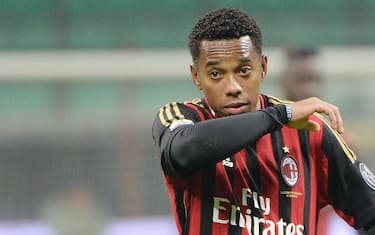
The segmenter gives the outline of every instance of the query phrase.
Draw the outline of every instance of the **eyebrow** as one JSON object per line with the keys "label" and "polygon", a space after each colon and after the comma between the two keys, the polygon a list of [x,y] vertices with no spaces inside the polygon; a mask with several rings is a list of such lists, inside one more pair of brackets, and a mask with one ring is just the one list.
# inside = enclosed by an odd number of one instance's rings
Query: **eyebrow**
{"label": "eyebrow", "polygon": [[[217,61],[211,60],[213,61],[208,61],[205,65],[206,68],[212,66],[216,65],[220,63],[221,62]],[[239,59],[239,62],[242,63],[248,63],[252,62],[251,58],[249,57],[246,57]]]}
{"label": "eyebrow", "polygon": [[219,61],[208,61],[205,66],[207,69],[207,67],[219,64]]}
{"label": "eyebrow", "polygon": [[239,62],[244,63],[248,63],[252,62],[252,61],[250,57],[246,57],[239,59]]}

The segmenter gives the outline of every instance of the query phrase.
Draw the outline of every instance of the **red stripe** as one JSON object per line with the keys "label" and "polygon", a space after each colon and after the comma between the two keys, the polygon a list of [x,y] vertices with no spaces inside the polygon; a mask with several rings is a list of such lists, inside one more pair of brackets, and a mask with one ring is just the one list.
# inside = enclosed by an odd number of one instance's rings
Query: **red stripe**
{"label": "red stripe", "polygon": [[[220,162],[216,164],[216,171],[214,195],[215,197],[219,197],[227,200],[231,200],[231,191],[229,190],[231,186],[223,164]],[[212,234],[216,235],[227,234],[228,234],[228,224],[224,224],[216,223],[213,222],[212,230]],[[222,220],[230,220],[230,217],[231,203],[221,202],[220,205],[221,206],[225,207],[226,212],[230,212],[228,213],[224,213],[223,210],[219,210],[219,214],[218,218]]]}
{"label": "red stripe", "polygon": [[[321,145],[323,136],[323,131],[316,132],[310,131],[310,152],[312,157],[311,162],[311,176],[311,208],[316,208],[316,210],[310,210],[310,234],[315,234],[315,226],[317,219],[318,211],[329,203],[328,198],[328,160],[322,149]],[[312,116],[309,118],[319,123],[319,124],[323,129],[323,124],[321,120],[315,116]]]}
{"label": "red stripe", "polygon": [[263,109],[265,108],[265,103],[264,98],[261,94],[259,97],[260,101],[260,108]]}
{"label": "red stripe", "polygon": [[214,119],[215,118],[209,110],[205,109],[204,110],[206,114],[209,118],[210,119]]}
{"label": "red stripe", "polygon": [[[249,170],[247,167],[246,158],[247,154],[245,149],[242,149],[241,151],[236,154],[236,171],[234,182],[234,187],[236,199],[239,204],[240,208],[241,214],[243,217],[246,227],[246,214],[247,216],[250,208],[251,208],[252,202],[250,198],[245,199],[247,203],[247,205],[243,205],[243,201],[242,203],[243,197],[243,190],[247,188],[250,189],[249,182],[248,183],[249,174]],[[247,227],[243,228],[242,229],[242,235],[247,235],[249,234],[246,228]]]}
{"label": "red stripe", "polygon": [[179,234],[182,234],[182,225],[178,222],[180,221],[177,212],[177,206],[175,202],[175,196],[176,198],[175,192],[173,186],[174,185],[169,182],[169,178],[165,176],[164,175],[164,179],[166,183],[167,189],[169,192],[170,202],[173,214],[176,224]]}
{"label": "red stripe", "polygon": [[298,167],[298,180],[296,184],[291,188],[292,193],[296,193],[291,195],[291,221],[296,224],[304,224],[304,212],[305,194],[304,196],[305,177],[303,157],[300,146],[297,129],[287,128],[289,127],[282,127],[282,133],[283,137],[285,146],[289,148],[289,155],[295,160]]}
{"label": "red stripe", "polygon": [[194,105],[190,103],[188,103],[184,105],[186,105],[186,106],[192,109],[197,112],[201,120],[205,120],[205,118],[201,110],[197,109],[199,108]]}
{"label": "red stripe", "polygon": [[[319,191],[319,194],[317,200],[319,204],[317,206],[321,209],[329,203],[328,198],[329,198],[328,193],[328,161],[327,157],[323,151],[321,146],[323,135],[323,131],[315,132],[311,131],[310,134],[310,151],[313,158],[312,161],[311,178],[316,180],[311,182],[312,189]],[[311,116],[311,119],[319,123],[322,129],[322,121],[318,118],[314,116]],[[312,191],[311,194],[316,196],[316,191]],[[313,197],[311,201],[316,201]],[[319,190],[318,189],[319,186]]]}
{"label": "red stripe", "polygon": [[189,216],[189,235],[195,235],[200,234],[201,214],[201,200],[200,198],[202,194],[202,180],[201,182],[202,177],[202,173],[200,172],[196,174],[195,174],[193,179],[191,179],[194,183],[192,186],[191,198],[190,203],[190,212],[191,212]]}
{"label": "red stripe", "polygon": [[354,227],[355,221],[354,222],[354,217],[346,215],[345,213],[338,209],[335,209],[338,215],[342,218],[350,225],[353,227]]}
{"label": "red stripe", "polygon": [[270,198],[270,209],[271,207],[270,214],[264,215],[265,219],[269,220],[278,221],[279,219],[279,215],[278,211],[279,205],[279,191],[274,189],[280,188],[279,187],[278,174],[274,174],[276,173],[278,168],[276,164],[273,149],[269,147],[272,146],[271,140],[271,136],[272,135],[268,134],[259,139],[256,149],[257,154],[258,153],[259,164],[260,170],[259,169],[261,180],[261,185],[266,186],[261,188],[264,199]]}
{"label": "red stripe", "polygon": [[[176,186],[184,188],[184,194],[186,195],[189,185],[188,181],[178,178],[172,178],[164,175],[164,178],[169,195],[171,208],[173,213],[179,234],[181,234],[182,228],[183,230],[182,226],[184,226],[179,223],[180,222],[179,217],[177,211],[177,207],[175,197],[176,199],[175,191],[174,187]],[[185,210],[187,208],[186,206]]]}

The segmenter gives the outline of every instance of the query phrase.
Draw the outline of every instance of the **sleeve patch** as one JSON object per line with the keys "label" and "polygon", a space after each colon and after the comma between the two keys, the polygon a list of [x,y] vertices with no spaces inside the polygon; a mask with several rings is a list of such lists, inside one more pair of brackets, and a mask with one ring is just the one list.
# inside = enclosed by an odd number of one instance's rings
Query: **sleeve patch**
{"label": "sleeve patch", "polygon": [[360,163],[359,165],[359,169],[362,177],[368,186],[373,190],[375,190],[375,176],[370,170],[364,163]]}
{"label": "sleeve patch", "polygon": [[185,119],[181,119],[183,120],[175,120],[171,123],[169,127],[170,131],[172,131],[176,129],[178,127],[186,125],[194,125],[194,122],[191,120]]}

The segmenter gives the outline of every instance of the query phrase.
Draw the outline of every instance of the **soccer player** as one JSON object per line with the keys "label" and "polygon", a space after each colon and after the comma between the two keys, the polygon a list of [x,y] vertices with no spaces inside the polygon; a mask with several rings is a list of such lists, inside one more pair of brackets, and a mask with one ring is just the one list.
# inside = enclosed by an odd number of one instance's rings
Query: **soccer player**
{"label": "soccer player", "polygon": [[274,97],[261,93],[261,85],[266,76],[268,59],[262,52],[262,40],[260,28],[252,18],[237,9],[218,9],[210,12],[197,22],[189,36],[189,46],[193,61],[190,67],[193,82],[204,94],[203,98],[185,102],[173,102],[161,108],[155,119],[153,127],[153,137],[158,150],[167,188],[169,192],[170,200],[179,233],[186,235],[213,235],[230,234],[315,235],[318,210],[328,204],[332,204],[349,224],[370,234],[375,231],[375,177],[364,163],[360,162],[339,135],[344,131],[341,116],[336,106],[316,98],[310,98],[292,103],[286,103]]}

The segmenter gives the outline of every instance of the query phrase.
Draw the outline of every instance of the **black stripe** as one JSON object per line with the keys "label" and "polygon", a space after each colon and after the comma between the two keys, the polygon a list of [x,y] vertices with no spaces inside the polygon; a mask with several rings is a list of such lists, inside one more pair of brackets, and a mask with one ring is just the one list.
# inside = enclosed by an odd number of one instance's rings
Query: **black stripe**
{"label": "black stripe", "polygon": [[175,110],[176,108],[180,108],[178,106],[178,104],[173,105],[172,103],[168,105],[170,105],[170,108],[172,116],[179,120],[181,119],[181,117],[177,115],[176,111]]}
{"label": "black stripe", "polygon": [[213,201],[214,189],[215,185],[216,165],[212,165],[204,168],[200,171],[202,171],[202,181],[201,212],[200,234],[203,235],[211,235],[212,233],[212,226],[213,220],[212,222],[213,214]]}
{"label": "black stripe", "polygon": [[[233,190],[235,187],[235,175],[236,159],[233,155],[229,158],[232,164],[234,165],[230,166],[224,166],[232,188],[232,194],[231,203],[232,205],[236,205],[237,208],[239,205],[238,201],[236,200],[235,193]],[[228,235],[239,235],[243,232],[242,231],[241,227],[238,226],[239,223],[240,213],[238,210],[236,213],[236,222],[237,226],[233,225],[229,222],[228,233]],[[230,208],[231,210],[233,209],[231,208]],[[231,217],[230,220],[231,222]]]}
{"label": "black stripe", "polygon": [[186,219],[185,208],[186,210],[184,203],[184,191],[181,187],[175,186],[173,188],[175,195],[175,201],[178,218],[180,224],[183,229],[185,228],[186,224]]}
{"label": "black stripe", "polygon": [[207,105],[206,106],[203,98],[199,101],[201,102],[196,103],[192,103],[199,111],[204,117],[204,119],[200,121],[206,120],[210,119],[209,112],[210,112]]}
{"label": "black stripe", "polygon": [[309,132],[305,130],[299,130],[298,133],[299,138],[300,142],[300,146],[302,154],[304,171],[304,194],[305,198],[304,205],[304,221],[305,231],[309,232],[310,223],[309,222],[310,218],[311,196],[311,172],[311,161],[309,144],[310,142],[309,136]]}
{"label": "black stripe", "polygon": [[[247,155],[246,160],[247,167],[249,171],[250,179],[249,183],[252,191],[257,191],[255,192],[261,193],[262,187],[260,174],[260,170],[258,156],[255,150],[257,146],[253,146],[246,148]],[[257,215],[262,217],[262,213]]]}
{"label": "black stripe", "polygon": [[[256,192],[260,194],[262,189],[260,174],[260,172],[259,161],[258,156],[255,150],[256,146],[255,145],[250,147],[246,148],[247,155],[246,160],[247,167],[249,171],[249,186],[252,192]],[[255,208],[253,202],[250,202],[251,216],[255,216],[259,218],[264,218],[263,213],[260,208]],[[263,231],[263,223],[260,223],[259,227],[260,225],[259,231]],[[252,226],[251,231],[253,235],[254,233],[254,226]]]}
{"label": "black stripe", "polygon": [[[279,192],[287,191],[287,192],[291,191],[291,187],[285,183],[281,173],[281,162],[282,158],[287,154],[283,152],[283,147],[285,146],[281,132],[282,131],[271,132],[271,137],[272,141],[273,151],[276,164],[276,167],[278,167],[279,189]],[[283,218],[284,222],[289,223],[291,223],[291,199],[284,194],[280,193],[279,196],[279,218]]]}
{"label": "black stripe", "polygon": [[163,116],[165,121],[168,123],[172,122],[168,119],[166,112],[167,106],[169,105],[165,105],[163,108],[162,112],[162,116]]}
{"label": "black stripe", "polygon": [[187,235],[189,234],[190,224],[190,215],[191,217],[190,213],[191,203],[192,182],[190,182],[189,191],[188,200],[188,204],[189,202],[186,214],[187,219],[186,217],[186,220],[185,227],[183,227],[182,235]]}
{"label": "black stripe", "polygon": [[[215,180],[216,174],[216,166],[217,165],[213,164],[202,169],[202,173],[201,206],[201,213],[200,234],[203,235],[212,235],[213,202],[214,191],[216,182]],[[205,120],[209,119],[208,118],[207,113],[203,112],[201,107],[197,106],[200,113],[203,114]]]}

